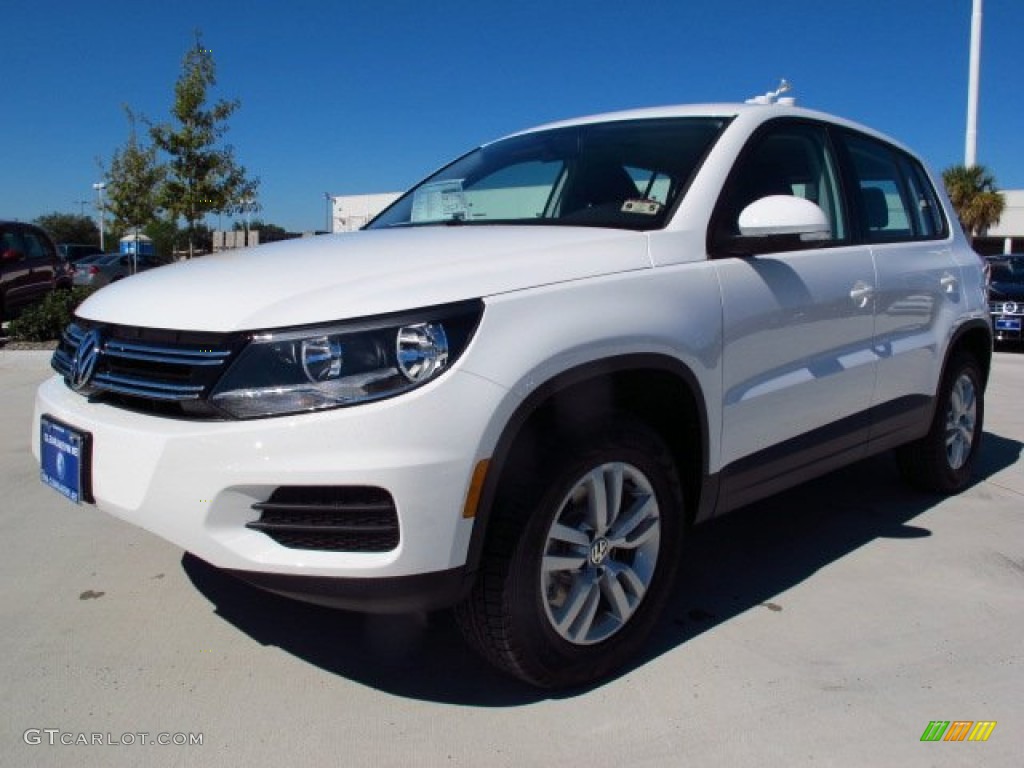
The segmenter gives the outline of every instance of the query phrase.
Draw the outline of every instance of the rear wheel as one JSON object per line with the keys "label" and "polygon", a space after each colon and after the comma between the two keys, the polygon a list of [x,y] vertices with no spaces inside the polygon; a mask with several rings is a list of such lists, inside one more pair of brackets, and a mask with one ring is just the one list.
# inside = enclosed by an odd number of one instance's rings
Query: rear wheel
{"label": "rear wheel", "polygon": [[939,393],[939,398],[931,427],[927,435],[921,439],[898,449],[897,455],[903,476],[914,485],[925,490],[949,494],[958,492],[968,485],[981,443],[984,411],[984,398],[981,372],[975,358],[963,353],[956,353],[947,367]]}
{"label": "rear wheel", "polygon": [[538,480],[507,484],[495,512],[481,573],[469,597],[455,612],[468,641],[489,660],[505,670],[533,684],[548,687],[583,684],[601,678],[635,654],[651,630],[671,590],[677,568],[682,526],[682,495],[667,447],[653,432],[635,421],[620,419],[589,440],[565,442],[542,462],[550,469]]}

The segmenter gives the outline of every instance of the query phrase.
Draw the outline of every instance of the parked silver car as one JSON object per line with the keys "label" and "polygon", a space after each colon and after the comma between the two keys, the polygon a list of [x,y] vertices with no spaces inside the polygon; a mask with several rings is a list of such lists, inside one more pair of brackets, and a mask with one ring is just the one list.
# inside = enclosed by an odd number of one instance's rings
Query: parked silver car
{"label": "parked silver car", "polygon": [[133,269],[132,254],[111,253],[85,258],[74,265],[72,276],[73,284],[77,286],[101,287],[121,279],[137,272],[141,272],[162,265],[153,256],[139,255]]}

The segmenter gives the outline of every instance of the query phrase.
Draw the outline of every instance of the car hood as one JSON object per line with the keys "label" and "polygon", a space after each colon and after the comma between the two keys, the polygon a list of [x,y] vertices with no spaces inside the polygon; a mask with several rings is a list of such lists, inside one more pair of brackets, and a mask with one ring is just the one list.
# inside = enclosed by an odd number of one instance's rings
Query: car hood
{"label": "car hood", "polygon": [[993,282],[990,287],[989,295],[991,300],[998,301],[1004,301],[1009,300],[1018,301],[1024,301],[1024,283],[1006,282]]}
{"label": "car hood", "polygon": [[213,255],[154,269],[117,282],[97,292],[78,308],[78,316],[102,322],[157,328],[229,332],[341,320],[440,304],[618,272],[650,268],[647,237],[642,233],[606,229],[535,226],[457,226],[365,231],[287,241]]}

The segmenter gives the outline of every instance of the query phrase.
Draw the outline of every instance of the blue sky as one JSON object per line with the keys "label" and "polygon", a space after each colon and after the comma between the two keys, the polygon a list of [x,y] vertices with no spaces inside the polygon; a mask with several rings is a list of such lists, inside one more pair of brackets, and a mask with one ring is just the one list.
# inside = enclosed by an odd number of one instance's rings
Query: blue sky
{"label": "blue sky", "polygon": [[[864,122],[914,147],[935,170],[963,161],[971,0],[672,0],[560,2],[464,0],[343,2],[336,0],[200,0],[128,1],[10,0],[4,4],[0,138],[4,183],[0,188],[0,217],[28,220],[51,211],[92,213],[100,167],[129,135],[122,104],[155,121],[167,120],[183,56],[198,28],[218,67],[215,95],[241,100],[227,138],[250,173],[259,177],[263,219],[297,231],[324,227],[324,193],[353,194],[400,190],[474,145],[531,125],[572,116],[641,106],[704,101],[737,101],[774,88],[781,76],[791,81],[799,104]],[[978,160],[994,173],[1000,188],[1024,188],[1024,88],[1019,51],[1024,12],[1022,0],[986,0],[984,17]]]}

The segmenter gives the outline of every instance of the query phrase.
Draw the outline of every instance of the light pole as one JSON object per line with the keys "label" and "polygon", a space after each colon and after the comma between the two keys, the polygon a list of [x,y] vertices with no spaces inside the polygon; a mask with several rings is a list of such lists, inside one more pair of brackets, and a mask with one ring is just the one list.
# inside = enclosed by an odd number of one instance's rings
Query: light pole
{"label": "light pole", "polygon": [[99,216],[100,240],[100,244],[101,250],[105,252],[105,240],[104,217],[104,205],[103,194],[106,184],[102,182],[97,182],[92,185],[93,189],[97,191],[99,202],[98,206]]}
{"label": "light pole", "polygon": [[982,13],[983,0],[973,0],[969,68],[967,123],[965,139],[965,156],[964,165],[969,168],[976,165],[977,147],[977,127],[979,92]]}
{"label": "light pole", "polygon": [[253,212],[259,210],[261,206],[257,202],[255,198],[251,197],[244,197],[239,200],[239,209],[245,215],[244,224],[244,229],[245,239],[242,247],[247,247],[249,244],[249,236],[251,228],[251,217]]}

